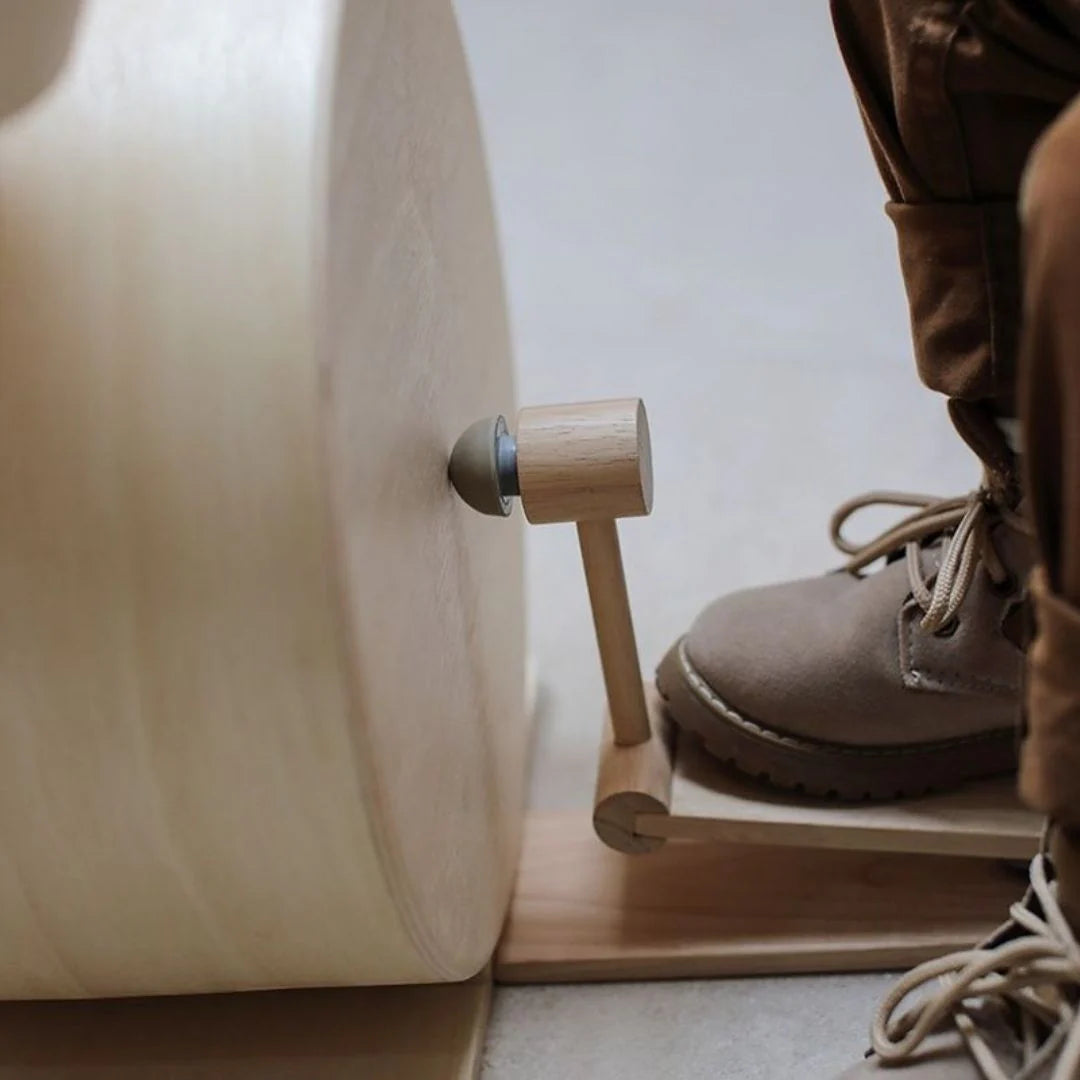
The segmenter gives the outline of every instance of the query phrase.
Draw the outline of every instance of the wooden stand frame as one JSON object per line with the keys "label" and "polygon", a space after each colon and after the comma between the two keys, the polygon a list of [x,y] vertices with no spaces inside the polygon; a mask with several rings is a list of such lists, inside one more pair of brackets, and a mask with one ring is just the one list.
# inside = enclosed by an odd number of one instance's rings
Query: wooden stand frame
{"label": "wooden stand frame", "polygon": [[694,977],[746,974],[874,970],[907,966],[979,940],[997,926],[1024,887],[1024,863],[1038,849],[1040,817],[1020,806],[1008,780],[967,787],[959,792],[896,803],[854,805],[777,794],[727,772],[692,739],[676,738],[653,686],[644,687],[652,737],[637,745],[617,745],[609,720],[604,727],[592,830],[585,814],[538,816],[528,822],[514,901],[496,959],[495,978],[503,983]]}
{"label": "wooden stand frame", "polygon": [[[576,522],[608,706],[600,755],[591,831],[582,815],[535,819],[528,824],[513,904],[496,961],[496,977],[506,981],[664,977],[762,972],[851,970],[907,964],[970,943],[993,929],[1021,887],[1018,878],[1001,860],[1026,860],[1037,848],[1041,821],[1019,805],[1006,782],[970,787],[958,793],[891,804],[828,803],[769,791],[729,774],[693,740],[675,738],[655,688],[642,682],[616,519],[650,513],[652,480],[647,419],[641,401],[629,400],[522,410],[514,445],[501,418],[473,426],[459,442],[450,471],[465,499],[484,512],[508,513],[510,495],[518,494],[530,523]],[[516,455],[515,476],[497,464]]]}

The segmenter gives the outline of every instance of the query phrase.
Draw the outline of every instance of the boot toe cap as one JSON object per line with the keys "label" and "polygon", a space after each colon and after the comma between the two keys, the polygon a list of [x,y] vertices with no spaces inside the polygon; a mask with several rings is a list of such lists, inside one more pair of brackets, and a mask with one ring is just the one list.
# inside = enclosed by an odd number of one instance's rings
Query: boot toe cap
{"label": "boot toe cap", "polygon": [[[698,616],[685,638],[685,654],[690,665],[716,696],[739,714],[774,729],[817,738],[830,738],[828,717],[844,710],[843,701],[849,689],[864,683],[852,669],[857,659],[839,638],[835,609],[856,580],[845,574],[832,575],[738,592],[715,601]],[[850,735],[850,724],[838,724],[831,737]]]}

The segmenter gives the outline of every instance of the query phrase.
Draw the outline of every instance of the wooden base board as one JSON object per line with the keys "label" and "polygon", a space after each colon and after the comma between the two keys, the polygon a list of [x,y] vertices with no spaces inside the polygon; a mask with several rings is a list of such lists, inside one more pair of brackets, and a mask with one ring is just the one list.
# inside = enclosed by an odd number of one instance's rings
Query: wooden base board
{"label": "wooden base board", "polygon": [[699,740],[683,736],[677,745],[669,814],[637,814],[635,831],[647,837],[899,852],[1002,858],[1029,859],[1038,851],[1042,817],[1022,806],[1015,792],[1015,779],[1009,778],[968,785],[955,792],[887,803],[844,803],[813,799],[765,788],[727,769],[704,749]]}
{"label": "wooden base board", "polygon": [[713,843],[670,843],[650,854],[628,856],[612,851],[598,840],[585,813],[533,817],[528,822],[514,901],[496,957],[497,982],[546,982],[717,976],[743,974],[872,970],[904,967],[980,939],[1006,918],[1008,905],[1022,894],[1025,878],[1014,868],[986,859]]}
{"label": "wooden base board", "polygon": [[490,972],[466,983],[423,986],[304,990],[182,997],[72,1001],[13,1002],[0,1004],[0,1080],[162,1080],[401,1080],[474,1080],[478,1073],[491,996]]}

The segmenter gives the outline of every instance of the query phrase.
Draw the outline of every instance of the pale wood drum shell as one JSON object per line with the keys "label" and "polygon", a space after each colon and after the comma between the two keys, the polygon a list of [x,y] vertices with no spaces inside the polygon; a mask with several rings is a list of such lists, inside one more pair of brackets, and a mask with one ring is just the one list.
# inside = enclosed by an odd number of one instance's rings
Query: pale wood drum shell
{"label": "pale wood drum shell", "polygon": [[438,981],[471,976],[491,953],[506,904],[518,847],[526,738],[523,696],[521,540],[517,523],[481,518],[452,495],[445,462],[456,437],[475,417],[514,410],[508,339],[488,189],[467,73],[448,0],[94,0],[83,7],[70,59],[55,86],[0,129],[0,997],[102,996],[292,986]]}

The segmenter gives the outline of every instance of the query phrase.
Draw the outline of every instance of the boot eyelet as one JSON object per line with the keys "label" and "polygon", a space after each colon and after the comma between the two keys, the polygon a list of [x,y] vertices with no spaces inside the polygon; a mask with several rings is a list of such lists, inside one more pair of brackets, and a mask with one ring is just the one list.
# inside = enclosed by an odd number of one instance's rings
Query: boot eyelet
{"label": "boot eyelet", "polygon": [[1001,597],[1007,597],[1011,596],[1016,592],[1017,586],[1017,581],[1014,575],[1010,573],[1006,577],[1002,582],[998,583],[991,580],[989,585],[991,592]]}
{"label": "boot eyelet", "polygon": [[959,626],[959,620],[957,616],[954,616],[939,628],[933,632],[935,637],[944,639],[951,638],[956,632]]}

